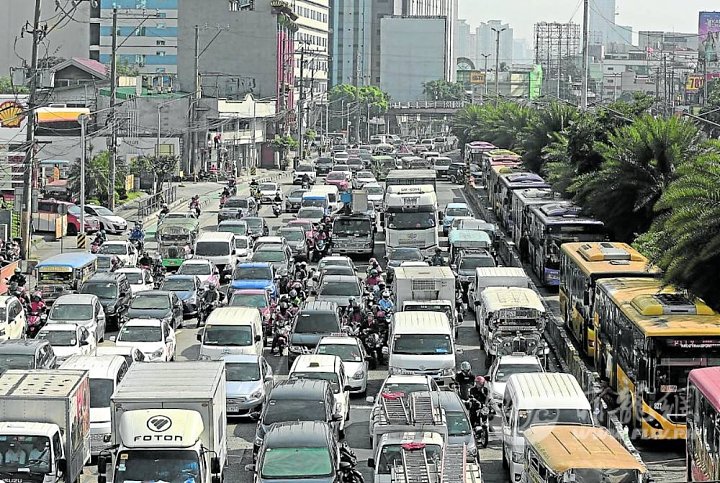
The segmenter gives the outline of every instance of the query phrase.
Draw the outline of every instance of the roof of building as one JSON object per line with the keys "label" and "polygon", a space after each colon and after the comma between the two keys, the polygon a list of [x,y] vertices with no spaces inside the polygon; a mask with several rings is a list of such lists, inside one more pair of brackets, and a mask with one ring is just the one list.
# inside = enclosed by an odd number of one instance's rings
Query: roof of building
{"label": "roof of building", "polygon": [[65,69],[71,66],[75,67],[95,77],[100,80],[104,80],[108,78],[108,71],[107,66],[95,60],[78,57],[73,57],[54,66],[53,69],[56,73]]}

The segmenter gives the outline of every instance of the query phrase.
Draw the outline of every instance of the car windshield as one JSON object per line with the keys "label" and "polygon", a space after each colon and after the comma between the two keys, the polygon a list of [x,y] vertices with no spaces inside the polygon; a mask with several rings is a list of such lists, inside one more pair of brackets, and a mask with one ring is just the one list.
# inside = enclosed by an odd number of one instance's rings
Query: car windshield
{"label": "car windshield", "polygon": [[549,408],[547,409],[518,409],[518,429],[521,435],[527,429],[535,425],[550,425],[569,424],[590,425],[594,424],[589,410],[585,409],[559,409]]}
{"label": "car windshield", "polygon": [[248,206],[248,202],[246,198],[230,198],[225,201],[224,208],[247,208]]}
{"label": "car windshield", "polygon": [[247,249],[249,248],[248,239],[243,237],[236,237],[235,240],[235,248],[238,249]]}
{"label": "car windshield", "polygon": [[85,304],[55,303],[52,307],[49,317],[52,320],[68,321],[77,320],[89,320],[93,318],[93,306],[90,304]]}
{"label": "car windshield", "polygon": [[292,191],[287,197],[289,199],[301,199],[304,193],[308,191],[306,190],[294,190],[296,191]]}
{"label": "car windshield", "polygon": [[256,230],[261,230],[263,226],[263,219],[261,218],[245,218],[245,221],[247,225],[249,230],[258,231]]}
{"label": "car windshield", "polygon": [[268,425],[279,422],[296,421],[327,421],[327,416],[323,401],[299,400],[290,400],[283,399],[279,400],[272,400],[268,403],[266,412],[263,418],[263,424]]}
{"label": "car windshield", "polygon": [[334,355],[339,357],[344,362],[362,362],[363,360],[359,347],[355,344],[323,344],[318,346],[317,353],[320,354]]}
{"label": "car windshield", "polygon": [[329,266],[322,269],[322,276],[329,275],[356,275],[353,269],[349,267],[343,266]]}
{"label": "car windshield", "polygon": [[356,177],[358,178],[367,179],[374,179],[373,173],[365,171],[362,171],[358,173]]}
{"label": "car windshield", "polygon": [[326,179],[331,180],[343,180],[346,178],[346,174],[344,172],[338,171],[333,171],[327,175]]}
{"label": "car windshield", "polygon": [[465,257],[461,259],[458,269],[464,271],[473,271],[477,268],[490,267],[494,267],[496,266],[493,258],[489,257]]}
{"label": "car windshield", "polygon": [[408,212],[404,213],[400,212],[390,212],[386,214],[388,219],[388,228],[400,230],[407,229],[423,229],[434,228],[436,225],[435,216],[436,216],[434,212],[426,211],[428,212]]}
{"label": "car windshield", "polygon": [[296,169],[297,172],[314,172],[314,168],[310,165],[299,165]]}
{"label": "car windshield", "polygon": [[[387,444],[382,447],[378,458],[376,470],[378,474],[390,475],[392,469],[398,465],[403,466],[403,450],[401,444]],[[426,457],[429,462],[434,461],[438,468],[442,461],[442,450],[439,445],[429,444],[424,447]]]}
{"label": "car windshield", "polygon": [[210,264],[198,263],[184,263],[179,267],[178,274],[187,275],[212,275],[212,270]]}
{"label": "car windshield", "polygon": [[135,285],[143,283],[143,279],[141,274],[140,272],[136,272],[132,271],[134,272],[121,272],[124,273],[127,279],[130,284],[135,284]]}
{"label": "car windshield", "polygon": [[115,216],[113,212],[106,208],[101,206],[96,206],[92,207],[97,214],[101,216]]}
{"label": "car windshield", "polygon": [[227,232],[232,233],[238,235],[247,235],[247,224],[244,222],[240,223],[236,222],[234,223],[221,223],[218,227],[218,232]]}
{"label": "car windshield", "polygon": [[229,242],[221,241],[197,241],[195,249],[195,254],[198,256],[205,256],[209,257],[216,256],[227,256],[231,254],[232,250]]}
{"label": "car windshield", "polygon": [[273,184],[262,184],[259,186],[259,190],[262,191],[273,191],[277,190],[277,186]]}
{"label": "car windshield", "polygon": [[243,382],[258,381],[260,378],[260,369],[257,362],[226,362],[225,366],[226,368],[226,380],[234,382]]}
{"label": "car windshield", "polygon": [[323,296],[343,296],[348,297],[353,296],[357,297],[361,295],[361,290],[359,284],[356,282],[345,282],[333,281],[329,282],[323,283],[318,295]]}
{"label": "car windshield", "polygon": [[0,355],[0,373],[12,369],[30,369],[35,368],[35,357],[31,354],[9,354],[5,353]]}
{"label": "car windshield", "polygon": [[392,251],[389,258],[392,260],[409,261],[420,261],[424,260],[422,253],[417,249],[405,249],[399,248]]}
{"label": "car windshield", "polygon": [[195,285],[193,279],[185,278],[168,278],[163,282],[162,286],[162,290],[169,291],[195,291]]}
{"label": "car windshield", "polygon": [[470,216],[471,214],[468,208],[464,207],[452,207],[446,209],[445,214],[447,216]]}
{"label": "car windshield", "polygon": [[283,447],[281,448],[267,448],[264,454],[260,471],[261,477],[270,479],[289,478],[299,478],[304,479],[326,477],[333,475],[333,466],[328,447],[307,447],[291,448]]}
{"label": "car windshield", "polygon": [[127,245],[123,244],[115,243],[108,244],[106,243],[101,245],[99,249],[99,253],[103,254],[118,255],[127,255],[128,251],[127,250]]}
{"label": "car windshield", "polygon": [[117,297],[117,284],[113,282],[86,282],[82,287],[80,293],[87,294],[92,294],[96,295],[99,299],[113,299]]}
{"label": "car windshield", "polygon": [[304,231],[300,230],[280,230],[279,235],[285,238],[287,241],[294,242],[305,241],[305,236]]}
{"label": "car windshield", "polygon": [[541,366],[533,364],[504,364],[499,366],[494,378],[496,382],[504,383],[508,381],[509,377],[514,374],[531,373],[538,373],[543,372],[543,368]]}
{"label": "car windshield", "polygon": [[298,218],[315,219],[319,219],[323,217],[325,213],[323,208],[317,207],[302,207],[298,212]]}
{"label": "car windshield", "polygon": [[384,191],[382,187],[378,186],[365,186],[363,189],[370,195],[383,195]]}
{"label": "car windshield", "polygon": [[241,266],[236,268],[233,274],[233,280],[272,280],[272,269],[269,267],[245,267]]}
{"label": "car windshield", "polygon": [[253,340],[251,326],[247,325],[207,325],[204,330],[203,344],[211,346],[249,346],[253,344]]}
{"label": "car windshield", "polygon": [[449,335],[430,334],[399,334],[394,337],[394,340],[392,352],[396,354],[433,355],[444,355],[452,353],[451,341]]}
{"label": "car windshield", "polygon": [[254,253],[252,257],[252,261],[257,262],[272,262],[270,263],[284,262],[286,261],[285,252],[280,250],[259,250]]}
{"label": "car windshield", "polygon": [[434,160],[434,164],[437,166],[450,166],[451,162],[451,160],[449,159],[437,158]]}
{"label": "car windshield", "polygon": [[90,385],[90,408],[110,408],[110,400],[114,390],[114,383],[113,379],[97,378],[90,378],[89,387]]}
{"label": "car windshield", "polygon": [[130,308],[135,309],[168,309],[170,304],[168,296],[164,294],[155,295],[155,294],[139,294],[134,297],[130,305]]}
{"label": "car windshield", "polygon": [[333,225],[333,234],[343,236],[367,236],[372,234],[372,224],[369,219],[359,218],[358,219],[352,218],[338,218]]}
{"label": "car windshield", "polygon": [[318,334],[327,333],[331,333],[339,331],[339,323],[337,315],[333,313],[315,313],[309,314],[305,313],[301,313],[298,318],[293,332],[297,334],[302,333]]}
{"label": "car windshield", "polygon": [[230,300],[229,305],[239,307],[266,308],[268,305],[268,300],[266,296],[262,294],[233,294]]}
{"label": "car windshield", "polygon": [[305,197],[302,201],[303,207],[319,207],[323,208],[325,207],[327,203],[327,199],[325,198],[311,198]]}
{"label": "car windshield", "polygon": [[65,347],[72,347],[77,346],[78,343],[76,330],[41,330],[37,336],[38,339],[47,340],[52,346]]}
{"label": "car windshield", "polygon": [[448,428],[448,434],[451,436],[464,436],[470,434],[470,425],[468,420],[464,413],[460,411],[446,411],[446,417]]}
{"label": "car windshield", "polygon": [[160,326],[134,326],[125,324],[120,331],[117,337],[117,342],[162,342],[162,334]]}
{"label": "car windshield", "polygon": [[289,375],[289,379],[297,379],[320,380],[324,380],[329,382],[334,393],[336,394],[340,393],[342,388],[340,387],[338,374],[333,372],[306,372],[301,371],[297,372],[294,372]]}

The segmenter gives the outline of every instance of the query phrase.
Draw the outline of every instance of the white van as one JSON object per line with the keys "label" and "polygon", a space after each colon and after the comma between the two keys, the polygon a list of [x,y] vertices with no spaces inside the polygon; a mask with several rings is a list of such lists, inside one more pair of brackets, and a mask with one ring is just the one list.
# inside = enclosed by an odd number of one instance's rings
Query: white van
{"label": "white van", "polygon": [[126,359],[121,355],[106,355],[102,356],[74,355],[65,360],[59,368],[64,369],[75,369],[89,371],[90,401],[90,439],[91,455],[96,456],[103,450],[111,445],[104,442],[105,435],[111,435],[111,397],[129,369]]}
{"label": "white van", "polygon": [[246,307],[221,307],[213,310],[206,320],[205,325],[197,334],[197,339],[200,343],[199,360],[217,360],[226,355],[246,354],[263,355],[263,336],[262,317],[258,309]]}
{"label": "white van", "polygon": [[569,424],[595,426],[590,404],[574,376],[564,373],[522,373],[512,375],[507,382],[501,408],[503,443],[503,463],[508,465],[510,482],[520,481],[524,470],[525,452],[524,431],[534,425]]}
{"label": "white van", "polygon": [[330,206],[330,202],[329,198],[328,193],[324,192],[316,192],[313,190],[303,193],[301,201],[301,207],[320,207],[327,211]]}
{"label": "white van", "polygon": [[204,232],[199,237],[195,243],[194,252],[194,257],[211,261],[222,273],[227,266],[232,269],[235,265],[236,260],[235,235],[229,232]]}
{"label": "white van", "polygon": [[[471,282],[468,291],[468,311],[474,311],[477,315],[478,308],[482,303],[481,292],[488,287],[511,287],[532,288],[531,279],[522,268],[516,267],[482,267],[476,269],[475,277]],[[480,329],[476,319],[476,329]]]}
{"label": "white van", "polygon": [[389,374],[413,373],[423,375],[430,375],[441,386],[448,386],[452,383],[455,372],[456,364],[455,346],[453,334],[454,330],[446,314],[441,312],[400,312],[395,314],[392,330],[389,352]]}
{"label": "white van", "polygon": [[340,200],[340,195],[338,187],[334,185],[315,185],[308,193],[315,195],[327,195],[329,203],[330,211],[334,213],[342,208],[342,204]]}

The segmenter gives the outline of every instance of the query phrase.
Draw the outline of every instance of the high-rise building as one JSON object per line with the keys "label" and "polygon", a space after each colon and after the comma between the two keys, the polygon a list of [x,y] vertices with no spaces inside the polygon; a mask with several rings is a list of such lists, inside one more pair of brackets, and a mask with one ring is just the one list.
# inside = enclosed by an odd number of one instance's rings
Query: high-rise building
{"label": "high-rise building", "polygon": [[617,41],[616,38],[617,34],[615,33],[617,29],[615,22],[616,8],[616,0],[590,0],[589,23],[589,39],[591,44],[609,45],[609,43]]}
{"label": "high-rise building", "polygon": [[491,20],[486,23],[480,24],[476,29],[476,49],[478,58],[476,64],[478,68],[483,69],[486,61],[483,54],[487,55],[488,70],[493,70],[495,67],[497,32],[499,32],[499,63],[504,64],[509,67],[513,62],[513,30],[509,24],[503,23],[499,20]]}
{"label": "high-rise building", "polygon": [[[314,93],[321,93],[327,90],[329,68],[328,63],[329,39],[329,0],[293,0],[293,10],[298,16],[296,23],[299,29],[295,34],[295,48],[296,54],[295,77],[306,90],[306,97]],[[301,69],[301,51],[304,64]]]}
{"label": "high-rise building", "polygon": [[369,1],[361,0],[331,0],[330,9],[330,41],[329,80],[330,86],[345,83],[360,85],[369,80],[371,39],[371,16],[372,6]]}

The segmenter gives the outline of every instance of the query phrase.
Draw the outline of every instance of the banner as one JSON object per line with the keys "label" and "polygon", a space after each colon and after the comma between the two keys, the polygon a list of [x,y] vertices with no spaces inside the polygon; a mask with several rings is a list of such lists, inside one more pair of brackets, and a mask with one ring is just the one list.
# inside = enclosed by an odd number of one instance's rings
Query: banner
{"label": "banner", "polygon": [[700,58],[705,60],[709,63],[718,62],[720,55],[720,12],[699,12],[699,20],[698,31]]}
{"label": "banner", "polygon": [[704,86],[704,82],[703,75],[693,74],[688,74],[686,82],[686,92],[691,93],[696,93],[700,91]]}

